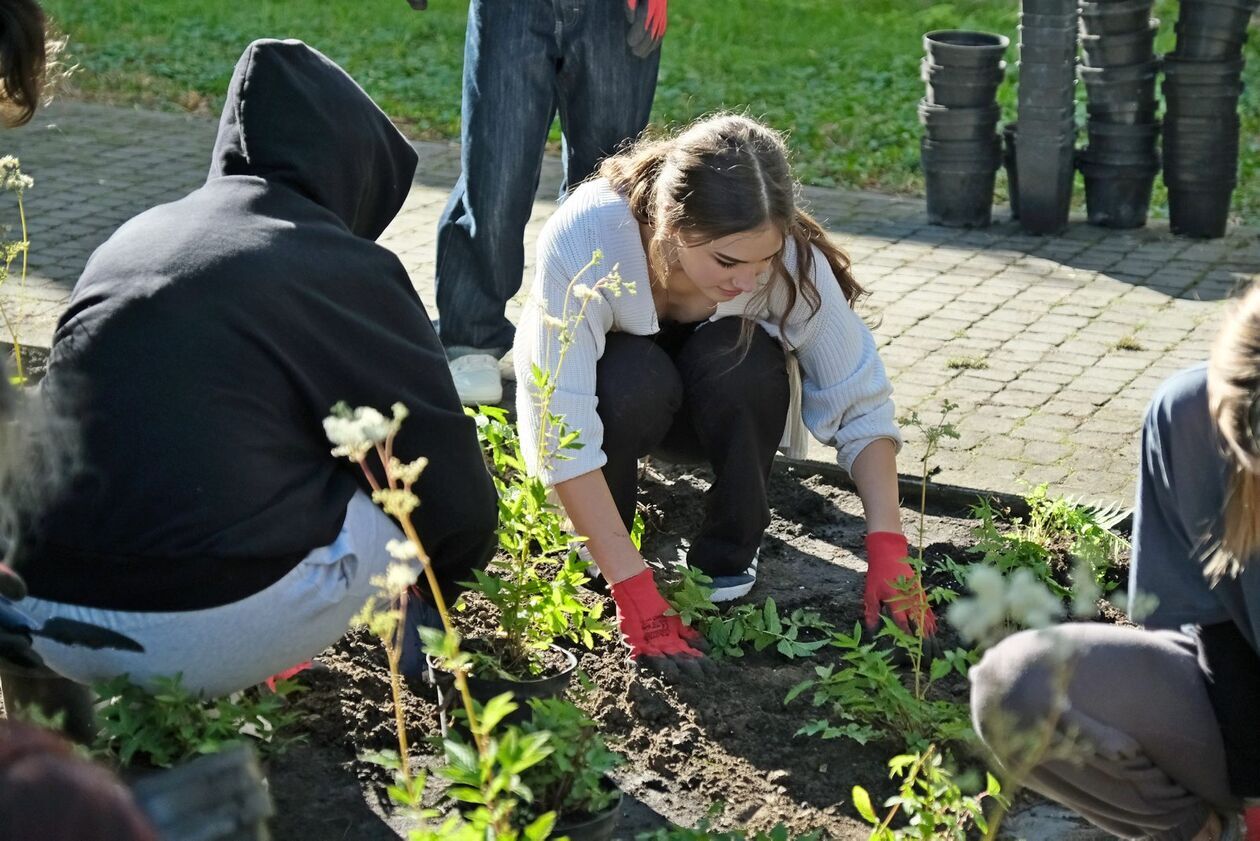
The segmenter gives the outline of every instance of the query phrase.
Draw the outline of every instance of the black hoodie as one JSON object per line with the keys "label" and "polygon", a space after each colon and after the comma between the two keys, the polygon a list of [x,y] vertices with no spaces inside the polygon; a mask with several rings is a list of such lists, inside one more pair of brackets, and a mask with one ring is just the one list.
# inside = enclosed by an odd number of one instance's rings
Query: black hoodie
{"label": "black hoodie", "polygon": [[394,254],[374,242],[399,210],[410,188],[417,159],[413,149],[356,83],[330,60],[298,41],[255,41],[240,58],[230,84],[206,185],[178,201],[153,208],[124,224],[89,260],[56,331],[44,393],[56,409],[73,414],[82,427],[81,471],[66,494],[43,511],[17,556],[34,597],[101,608],[159,611],[201,609],[241,599],[277,581],[310,551],[335,539],[354,490],[367,486],[357,467],[332,457],[321,423],[336,401],[374,406],[388,416],[391,403],[402,402],[412,411],[395,446],[404,461],[425,454],[431,461],[418,486],[422,502],[416,525],[439,564],[447,543],[486,545],[494,523],[493,493],[470,421],[462,414],[440,344],[403,266]]}

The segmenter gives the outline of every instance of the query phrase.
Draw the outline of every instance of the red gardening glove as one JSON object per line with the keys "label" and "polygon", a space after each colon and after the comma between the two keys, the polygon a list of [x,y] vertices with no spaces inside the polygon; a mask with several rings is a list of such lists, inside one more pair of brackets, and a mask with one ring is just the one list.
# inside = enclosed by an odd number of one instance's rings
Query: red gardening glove
{"label": "red gardening glove", "polygon": [[264,683],[273,694],[276,690],[276,682],[280,680],[286,680],[312,667],[312,661],[306,661],[286,669],[266,679]]}
{"label": "red gardening glove", "polygon": [[[909,619],[920,625],[921,634],[926,637],[934,635],[936,630],[936,619],[926,600],[926,594],[914,570],[907,561],[909,553],[907,540],[903,535],[892,532],[871,532],[866,537],[868,564],[864,595],[865,624],[873,629],[878,623],[881,606],[885,605],[890,609],[892,617],[903,629],[909,629]],[[913,582],[912,592],[897,588],[897,580],[903,578]]]}
{"label": "red gardening glove", "polygon": [[637,661],[641,658],[673,660],[677,665],[703,657],[702,652],[690,644],[699,641],[699,634],[694,630],[684,625],[677,615],[665,615],[672,609],[659,593],[650,568],[630,578],[611,585],[611,595],[616,605],[618,619],[623,639],[630,649],[630,656]]}
{"label": "red gardening glove", "polygon": [[649,55],[658,48],[665,33],[667,25],[667,0],[626,0],[626,15],[632,26],[626,40],[633,54],[641,58]]}
{"label": "red gardening glove", "polygon": [[1243,814],[1246,831],[1246,837],[1247,841],[1260,841],[1260,806],[1250,806],[1245,808]]}

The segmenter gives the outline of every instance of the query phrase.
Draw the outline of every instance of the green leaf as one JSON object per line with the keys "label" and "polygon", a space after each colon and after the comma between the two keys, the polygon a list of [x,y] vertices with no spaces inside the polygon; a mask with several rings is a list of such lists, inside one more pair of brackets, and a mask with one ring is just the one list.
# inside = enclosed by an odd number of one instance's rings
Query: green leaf
{"label": "green leaf", "polygon": [[854,805],[859,814],[869,823],[877,826],[881,822],[875,812],[868,792],[862,786],[854,786],[852,790],[852,797]]}

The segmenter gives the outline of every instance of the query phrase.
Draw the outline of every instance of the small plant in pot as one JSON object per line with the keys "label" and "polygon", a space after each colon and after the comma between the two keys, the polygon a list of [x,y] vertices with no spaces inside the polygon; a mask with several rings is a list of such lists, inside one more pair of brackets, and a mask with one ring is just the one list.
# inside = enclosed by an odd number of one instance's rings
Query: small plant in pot
{"label": "small plant in pot", "polygon": [[[470,689],[480,701],[509,690],[521,702],[531,697],[553,697],[562,693],[577,662],[571,653],[555,645],[559,640],[592,648],[596,637],[608,637],[611,631],[603,619],[603,603],[584,603],[579,588],[589,582],[589,564],[577,552],[582,539],[573,535],[567,518],[540,476],[528,470],[520,436],[503,409],[484,406],[468,413],[475,419],[499,498],[499,552],[487,571],[477,571],[469,592],[480,595],[494,610],[498,631],[491,637],[469,640],[465,648],[471,657]],[[550,409],[557,375],[589,304],[604,289],[615,295],[634,291],[634,285],[622,281],[616,268],[590,285],[581,281],[602,259],[598,251],[571,282],[560,313],[543,313],[542,322],[556,338],[557,355],[531,371],[533,393],[542,421],[531,444],[543,465],[566,459],[568,453],[582,446],[578,436]],[[442,679],[438,678],[439,702],[444,704]],[[442,663],[431,654],[430,663],[441,669]],[[508,721],[521,721],[524,708]],[[460,608],[467,610],[470,600],[462,598]]]}
{"label": "small plant in pot", "polygon": [[552,753],[522,773],[522,781],[531,791],[534,800],[521,813],[521,818],[553,812],[557,815],[554,836],[567,836],[572,841],[605,841],[611,839],[616,828],[623,794],[606,775],[622,763],[622,758],[607,747],[596,723],[574,704],[563,699],[534,698],[529,701],[531,716],[521,727],[525,733],[548,732]]}

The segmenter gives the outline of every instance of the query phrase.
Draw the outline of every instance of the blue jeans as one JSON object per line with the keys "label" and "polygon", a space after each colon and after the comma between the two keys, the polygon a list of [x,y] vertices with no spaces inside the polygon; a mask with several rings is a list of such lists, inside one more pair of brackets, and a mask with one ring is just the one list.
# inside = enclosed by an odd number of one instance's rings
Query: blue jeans
{"label": "blue jeans", "polygon": [[559,113],[563,132],[564,191],[588,177],[603,158],[640,133],[649,119],[659,63],[659,49],[643,60],[632,55],[625,41],[629,30],[624,0],[471,0],[464,56],[461,144],[462,172],[440,220],[437,242],[436,292],[442,341],[452,359],[474,349],[502,356],[513,342],[514,328],[505,315],[505,305],[521,287],[524,259],[523,235],[538,185],[544,147],[553,118]]}

